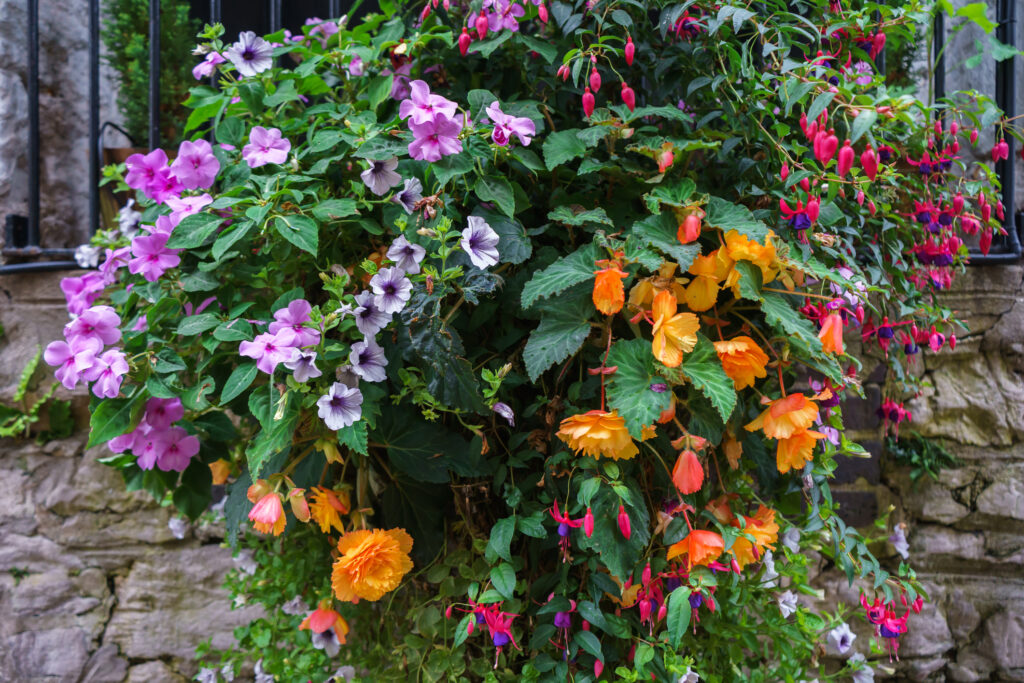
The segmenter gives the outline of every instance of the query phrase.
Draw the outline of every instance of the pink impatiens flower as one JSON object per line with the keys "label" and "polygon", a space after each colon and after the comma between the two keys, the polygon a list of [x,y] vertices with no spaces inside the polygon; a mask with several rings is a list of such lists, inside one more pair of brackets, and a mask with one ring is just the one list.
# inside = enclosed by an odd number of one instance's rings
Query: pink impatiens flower
{"label": "pink impatiens flower", "polygon": [[294,341],[291,345],[297,347],[304,347],[318,344],[320,340],[320,331],[304,326],[310,320],[311,304],[302,298],[289,303],[287,307],[277,310],[274,314],[275,322],[269,323],[268,332],[275,336],[280,330],[291,330],[294,335]]}
{"label": "pink impatiens flower", "polygon": [[98,298],[105,286],[104,276],[99,272],[90,272],[80,277],[70,277],[61,279],[60,286],[66,298],[68,311],[73,315],[79,315],[92,305],[93,301]]}
{"label": "pink impatiens flower", "polygon": [[518,19],[526,14],[523,6],[509,0],[493,0],[491,4],[491,12],[487,13],[488,26],[490,30],[495,32],[507,29],[514,32],[518,31],[519,26]]}
{"label": "pink impatiens flower", "polygon": [[74,337],[67,341],[53,341],[46,348],[43,355],[44,360],[47,364],[58,368],[55,372],[55,377],[66,389],[73,390],[80,379],[91,381],[95,379],[98,373],[96,354],[102,349],[102,343],[97,337]]}
{"label": "pink impatiens flower", "polygon": [[177,198],[168,198],[164,203],[173,210],[169,217],[158,217],[157,221],[159,224],[160,218],[168,218],[172,226],[176,226],[184,217],[198,213],[203,208],[213,202],[213,199],[208,192],[201,195]]}
{"label": "pink impatiens flower", "polygon": [[209,188],[213,183],[220,168],[220,163],[214,155],[210,143],[202,138],[193,142],[184,140],[179,147],[178,154],[169,170],[186,189],[202,189]]}
{"label": "pink impatiens flower", "polygon": [[502,112],[499,103],[495,101],[485,109],[485,113],[495,125],[492,135],[492,141],[501,146],[506,146],[513,135],[517,136],[522,145],[528,146],[536,132],[536,127],[533,121],[528,118],[509,115]]}
{"label": "pink impatiens flower", "polygon": [[118,396],[123,377],[130,369],[124,353],[116,349],[110,349],[98,357],[94,367],[98,372],[92,388],[93,394],[100,398],[113,398]]}
{"label": "pink impatiens flower", "polygon": [[409,144],[409,152],[412,159],[434,162],[438,161],[444,156],[454,154],[462,151],[462,142],[457,138],[462,129],[462,125],[457,120],[453,120],[442,114],[437,114],[433,120],[422,124],[411,121],[409,125],[415,139]]}
{"label": "pink impatiens flower", "polygon": [[256,126],[250,132],[249,143],[243,147],[243,157],[251,168],[256,168],[270,163],[281,164],[285,162],[291,147],[290,141],[282,138],[282,132],[276,128],[266,129],[260,126]]}
{"label": "pink impatiens flower", "polygon": [[155,430],[161,431],[169,429],[173,423],[183,418],[184,414],[184,406],[179,398],[166,399],[154,397],[147,400],[145,407],[145,422]]}
{"label": "pink impatiens flower", "polygon": [[138,236],[131,243],[132,253],[135,257],[129,263],[129,271],[134,274],[142,274],[147,281],[154,282],[158,280],[166,270],[179,266],[180,260],[178,254],[180,250],[167,248],[166,244],[169,238],[169,234],[161,232],[146,236]]}
{"label": "pink impatiens flower", "polygon": [[109,306],[102,305],[92,307],[85,311],[74,320],[65,326],[64,333],[67,340],[76,337],[93,337],[101,341],[101,346],[116,343],[121,337],[119,326],[121,321],[115,310]]}
{"label": "pink impatiens flower", "polygon": [[157,457],[156,466],[163,471],[183,471],[187,468],[190,461],[199,451],[200,445],[198,438],[193,435],[189,435],[182,427],[174,427],[158,433],[152,441],[156,442]]}
{"label": "pink impatiens flower", "polygon": [[279,363],[292,360],[297,352],[295,341],[297,337],[291,327],[284,327],[275,334],[266,333],[258,335],[252,342],[246,341],[241,342],[239,349],[240,355],[255,359],[258,370],[271,375]]}
{"label": "pink impatiens flower", "polygon": [[213,74],[216,69],[217,65],[224,63],[227,59],[215,50],[207,54],[203,62],[201,62],[193,68],[192,73],[196,80],[200,80]]}
{"label": "pink impatiens flower", "polygon": [[145,155],[139,154],[133,154],[126,159],[126,168],[125,181],[127,185],[133,189],[140,190],[148,194],[148,188],[156,181],[158,177],[167,167],[167,154],[161,149],[157,149]]}
{"label": "pink impatiens flower", "polygon": [[400,103],[399,115],[403,119],[411,117],[411,122],[418,124],[424,124],[433,120],[436,114],[441,114],[453,120],[457,109],[457,104],[437,94],[431,94],[428,84],[421,80],[411,81],[410,88],[410,97]]}

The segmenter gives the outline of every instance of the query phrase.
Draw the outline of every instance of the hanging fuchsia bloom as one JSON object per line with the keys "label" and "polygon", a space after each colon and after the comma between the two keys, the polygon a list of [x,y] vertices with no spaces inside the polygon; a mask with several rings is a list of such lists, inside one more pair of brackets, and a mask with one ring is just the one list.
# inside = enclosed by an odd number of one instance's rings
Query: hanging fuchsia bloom
{"label": "hanging fuchsia bloom", "polygon": [[588,539],[592,536],[594,529],[594,517],[591,509],[588,505],[586,513],[583,519],[583,527],[585,535]]}
{"label": "hanging fuchsia bloom", "polygon": [[488,610],[484,612],[484,619],[491,637],[493,643],[499,650],[510,642],[516,649],[521,649],[515,641],[514,637],[511,630],[513,620],[520,615],[511,613],[507,613],[495,610]]}
{"label": "hanging fuchsia bloom", "polygon": [[82,313],[74,320],[66,325],[64,329],[65,337],[69,339],[76,337],[97,338],[100,342],[100,347],[115,343],[121,338],[120,319],[115,310],[109,306],[102,305],[92,307]]}
{"label": "hanging fuchsia bloom", "polygon": [[835,155],[838,148],[838,139],[834,133],[834,129],[829,129],[827,133],[823,130],[818,132],[814,139],[813,148],[815,157],[823,167],[827,166]]}
{"label": "hanging fuchsia bloom", "polygon": [[409,126],[414,138],[409,145],[409,153],[413,159],[432,162],[439,161],[442,157],[462,151],[462,142],[457,138],[463,127],[462,123],[457,119],[452,119],[442,114],[436,114],[434,119],[421,124],[411,120]]}
{"label": "hanging fuchsia bloom", "polygon": [[296,336],[293,330],[289,327],[284,327],[275,334],[266,333],[258,335],[252,342],[244,341],[240,343],[239,354],[257,360],[256,366],[261,371],[267,374],[272,374],[279,363],[292,360],[296,354],[295,340]]}
{"label": "hanging fuchsia bloom", "polygon": [[569,536],[571,529],[578,528],[583,524],[583,519],[573,520],[567,513],[563,513],[559,510],[558,501],[555,500],[552,508],[549,512],[554,520],[558,523],[557,532],[560,538],[559,543],[562,553],[563,561],[568,561],[569,557]]}
{"label": "hanging fuchsia bloom", "polygon": [[631,66],[634,60],[635,52],[635,46],[630,35],[627,35],[627,42],[624,49],[624,57],[627,65]]}
{"label": "hanging fuchsia bloom", "polygon": [[212,185],[220,168],[220,163],[214,155],[210,143],[204,139],[199,139],[194,142],[184,140],[179,147],[178,154],[170,168],[171,172],[185,189],[206,189]]}
{"label": "hanging fuchsia bloom", "polygon": [[298,299],[289,303],[287,307],[277,310],[274,314],[275,321],[269,324],[268,332],[273,335],[284,329],[290,329],[294,335],[293,345],[297,347],[313,346],[320,342],[320,331],[306,326],[310,320],[311,306],[309,302],[303,299]]}
{"label": "hanging fuchsia bloom", "polygon": [[595,106],[595,98],[588,86],[582,98],[582,104],[584,112],[587,118],[590,118],[593,113]]}
{"label": "hanging fuchsia bloom", "polygon": [[282,132],[276,128],[267,129],[260,126],[256,126],[250,131],[249,144],[245,145],[242,152],[243,158],[251,168],[257,168],[269,163],[280,164],[285,162],[291,147],[290,141],[282,137]]}
{"label": "hanging fuchsia bloom", "polygon": [[853,167],[854,157],[854,152],[851,146],[851,142],[848,138],[839,151],[837,161],[837,173],[841,179],[846,176]]}
{"label": "hanging fuchsia bloom", "polygon": [[205,59],[193,68],[192,72],[193,76],[196,80],[211,76],[215,71],[217,66],[227,61],[225,57],[216,51],[212,51],[206,55]]}
{"label": "hanging fuchsia bloom", "polygon": [[479,39],[482,40],[486,37],[489,23],[487,16],[482,10],[473,22]]}
{"label": "hanging fuchsia bloom", "polygon": [[624,103],[632,113],[635,109],[635,94],[632,88],[629,87],[626,82],[623,82],[621,88],[621,97]]}
{"label": "hanging fuchsia bloom", "polygon": [[165,247],[170,235],[163,233],[157,233],[147,236],[139,236],[132,240],[131,246],[134,257],[129,263],[129,271],[134,274],[142,274],[145,279],[150,282],[156,282],[168,269],[176,267],[180,264],[179,250]]}
{"label": "hanging fuchsia bloom", "polygon": [[590,89],[595,93],[599,92],[602,84],[602,80],[599,71],[595,65],[591,70],[589,77],[589,81]]}
{"label": "hanging fuchsia bloom", "polygon": [[995,162],[1002,160],[1008,159],[1009,155],[1009,146],[1004,138],[995,144],[991,152],[992,161]]}
{"label": "hanging fuchsia bloom", "polygon": [[898,437],[899,423],[913,419],[911,413],[905,409],[903,403],[897,403],[891,399],[885,399],[876,413],[879,418],[883,419],[883,430],[888,432],[891,426],[894,435]]}
{"label": "hanging fuchsia bloom", "polygon": [[422,80],[411,81],[409,99],[405,99],[400,103],[399,114],[401,119],[410,118],[410,123],[425,124],[433,121],[438,114],[442,115],[450,119],[454,119],[458,108],[457,104],[439,95],[432,94],[427,83]]}
{"label": "hanging fuchsia bloom", "polygon": [[55,372],[55,377],[67,390],[73,390],[77,384],[79,380],[92,381],[96,378],[101,370],[98,366],[96,355],[101,351],[103,344],[97,337],[83,336],[77,336],[65,341],[53,341],[44,349],[43,358],[47,364],[58,368]]}
{"label": "hanging fuchsia bloom", "polygon": [[517,117],[503,113],[497,100],[484,109],[486,114],[495,125],[492,135],[492,141],[501,146],[506,146],[514,134],[522,145],[528,146],[536,132],[536,126],[531,119],[524,117]]}
{"label": "hanging fuchsia bloom", "polygon": [[811,227],[816,221],[820,208],[820,200],[815,197],[811,197],[805,207],[802,200],[798,200],[795,209],[791,208],[783,198],[780,198],[780,210],[784,218],[789,221],[791,228],[795,231],[803,238],[803,231]]}
{"label": "hanging fuchsia bloom", "polygon": [[873,181],[876,178],[879,164],[877,155],[872,147],[868,146],[860,157],[861,164],[868,178]]}

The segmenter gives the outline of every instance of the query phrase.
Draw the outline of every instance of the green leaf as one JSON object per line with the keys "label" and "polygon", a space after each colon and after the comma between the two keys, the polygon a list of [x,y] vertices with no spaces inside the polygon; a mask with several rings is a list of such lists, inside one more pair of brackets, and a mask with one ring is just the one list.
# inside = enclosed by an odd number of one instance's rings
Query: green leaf
{"label": "green leaf", "polygon": [[751,212],[744,206],[735,204],[714,196],[710,196],[708,201],[705,219],[708,225],[719,228],[726,233],[731,230],[735,230],[749,238],[763,244],[768,235],[768,228],[763,222],[755,218]]}
{"label": "green leaf", "polygon": [[398,332],[400,342],[405,348],[404,353],[412,362],[423,370],[427,391],[442,404],[466,411],[482,414],[489,411],[485,404],[472,366],[466,358],[464,345],[457,331],[437,317],[423,318],[408,308],[401,314],[405,327]]}
{"label": "green leaf", "polygon": [[725,372],[715,350],[713,343],[704,336],[698,333],[698,343],[692,353],[685,355],[681,370],[711,402],[722,418],[723,422],[727,421],[736,405],[737,398],[733,382]]}
{"label": "green leaf", "polygon": [[490,579],[493,586],[501,595],[507,599],[513,599],[515,590],[516,579],[514,567],[507,562],[503,562],[490,570]]}
{"label": "green leaf", "polygon": [[543,144],[542,149],[544,160],[548,170],[552,170],[559,165],[583,155],[587,148],[585,144],[577,135],[578,129],[570,129],[549,134]]}
{"label": "green leaf", "polygon": [[194,521],[206,510],[211,500],[212,475],[209,466],[197,459],[193,459],[183,474],[180,485],[174,492],[172,498],[175,507]]}
{"label": "green leaf", "polygon": [[197,213],[185,217],[173,230],[167,243],[167,248],[193,248],[201,246],[216,230],[224,220],[223,217],[207,213]]}
{"label": "green leaf", "polygon": [[672,405],[672,392],[666,389],[660,392],[652,390],[652,384],[663,384],[667,381],[658,375],[650,343],[642,339],[618,340],[614,343],[608,356],[607,365],[617,367],[616,372],[610,376],[607,388],[608,405],[623,417],[631,436],[640,440],[643,426],[652,425],[661,414]]}
{"label": "green leaf", "polygon": [[379,76],[372,78],[367,89],[367,96],[371,110],[376,110],[377,107],[390,96],[394,80],[393,75],[388,75],[384,76]]}
{"label": "green leaf", "polygon": [[449,469],[461,474],[469,470],[463,468],[474,455],[465,439],[439,424],[427,422],[404,406],[396,406],[382,412],[372,433],[373,440],[386,448],[391,465],[409,475],[414,481],[436,484],[448,483],[450,479]]}
{"label": "green leaf", "polygon": [[437,179],[438,183],[442,186],[446,185],[450,179],[456,176],[464,175],[473,169],[473,157],[466,151],[446,156],[437,162],[434,162],[430,167]]}
{"label": "green leaf", "polygon": [[90,421],[90,433],[87,448],[106,442],[129,431],[135,418],[142,409],[145,392],[139,391],[131,398],[120,398],[104,399],[91,414]]}
{"label": "green leaf", "polygon": [[851,127],[850,142],[855,143],[870,129],[877,119],[877,114],[875,110],[871,109],[860,110],[860,114],[855,118]]}
{"label": "green leaf", "polygon": [[315,218],[322,222],[330,222],[344,218],[358,213],[357,205],[354,199],[344,198],[342,199],[329,199],[321,202],[313,208],[312,212]]}
{"label": "green leaf", "polygon": [[769,324],[784,331],[787,335],[799,337],[804,342],[814,351],[821,352],[821,342],[813,325],[799,311],[795,310],[783,296],[771,293],[764,293],[762,300],[762,310],[768,323]]}
{"label": "green leaf", "polygon": [[218,235],[214,242],[211,250],[211,254],[215,260],[219,260],[223,255],[229,251],[232,246],[247,235],[255,224],[250,220],[246,220],[237,225],[229,227]]}
{"label": "green leaf", "polygon": [[684,245],[680,243],[676,235],[678,227],[675,223],[673,216],[668,211],[657,215],[649,216],[633,224],[631,232],[636,238],[668,256],[678,264],[681,271],[685,272],[689,268],[700,251],[700,246],[696,243]]}
{"label": "green leaf", "polygon": [[271,422],[262,429],[249,444],[246,450],[246,457],[250,473],[254,478],[259,478],[265,466],[276,456],[290,449],[297,421],[300,414],[297,408],[291,404],[295,403],[294,394],[288,397],[288,403],[281,417],[271,416]]}
{"label": "green leaf", "polygon": [[485,176],[479,178],[474,186],[474,191],[481,201],[496,203],[502,212],[511,218],[515,212],[515,203],[513,189],[508,180],[500,176]]}
{"label": "green leaf", "polygon": [[354,451],[364,455],[368,455],[368,441],[367,424],[365,420],[360,420],[336,432],[337,438],[339,444],[347,447]]}
{"label": "green leaf", "polygon": [[249,362],[237,366],[232,372],[226,381],[221,391],[220,402],[222,405],[227,403],[248,389],[258,372],[255,362]]}
{"label": "green leaf", "polygon": [[548,64],[552,64],[558,55],[558,48],[553,42],[539,39],[525,32],[517,32],[517,38],[530,49],[538,53]]}
{"label": "green leaf", "polygon": [[692,613],[692,608],[689,602],[691,590],[685,585],[676,588],[669,596],[667,602],[667,624],[670,645],[674,649],[679,649],[682,638],[688,629]]}
{"label": "green leaf", "polygon": [[752,263],[747,261],[737,261],[733,267],[740,275],[738,282],[738,286],[741,297],[753,301],[760,301],[761,289],[763,285],[763,276],[759,267]]}
{"label": "green leaf", "polygon": [[684,207],[688,204],[691,197],[696,188],[694,181],[688,178],[684,178],[672,184],[664,183],[659,185],[650,193],[650,197],[657,200],[658,205],[663,204],[676,207]]}
{"label": "green leaf", "polygon": [[[596,550],[600,555],[600,560],[613,576],[623,580],[631,576],[647,547],[650,536],[650,521],[648,511],[645,505],[634,507],[633,500],[642,502],[644,498],[636,488],[636,483],[631,481],[623,489],[629,494],[628,498],[620,499],[612,487],[605,486],[600,489],[591,502],[594,518],[594,533],[589,539],[584,535],[577,535],[576,540],[580,548]],[[630,519],[631,527],[630,539],[626,539],[619,530],[617,522],[618,510],[621,502]]]}
{"label": "green leaf", "polygon": [[481,217],[499,236],[498,252],[500,263],[521,264],[532,256],[532,242],[523,225],[520,221],[493,210],[479,206],[474,210],[472,215]]}
{"label": "green leaf", "polygon": [[[492,555],[507,561],[511,561],[510,547],[515,528],[515,517],[508,517],[497,521],[492,527],[488,543],[486,549],[486,553],[488,557]],[[487,559],[490,562],[494,560]]]}
{"label": "green leaf", "polygon": [[599,251],[595,243],[591,243],[581,247],[569,255],[559,259],[543,270],[537,271],[524,287],[521,297],[521,304],[524,309],[532,307],[537,300],[557,294],[574,285],[594,278],[595,264]]}
{"label": "green leaf", "polygon": [[181,319],[176,331],[178,335],[185,336],[193,336],[205,332],[218,326],[221,322],[217,315],[210,313],[203,313],[201,314],[188,316]]}
{"label": "green leaf", "polygon": [[987,12],[988,5],[984,2],[974,2],[963,6],[957,9],[955,16],[961,17],[965,17],[979,27],[986,33],[991,33],[998,25],[987,18]]}
{"label": "green leaf", "polygon": [[806,114],[808,123],[814,120],[821,114],[834,98],[837,93],[830,91],[825,91],[816,96]]}
{"label": "green leaf", "polygon": [[216,339],[227,342],[236,341],[247,341],[252,339],[253,335],[252,327],[245,319],[235,319],[221,324],[214,330],[213,335]]}
{"label": "green leaf", "polygon": [[600,208],[585,210],[582,207],[562,205],[548,213],[547,219],[562,223],[566,225],[579,226],[586,224],[590,224],[614,226],[613,222],[608,216],[604,209]]}
{"label": "green leaf", "polygon": [[589,631],[578,630],[574,636],[574,641],[584,650],[597,659],[603,661],[604,657],[602,650],[600,641],[595,634]]}
{"label": "green leaf", "polygon": [[469,627],[470,620],[474,618],[474,615],[470,614],[466,614],[460,621],[456,628],[453,643],[453,648],[457,649],[468,639],[469,635],[468,627]]}
{"label": "green leaf", "polygon": [[539,326],[532,331],[523,352],[523,358],[531,381],[536,381],[540,375],[553,365],[562,362],[578,351],[590,333],[590,319],[594,310],[592,304],[588,298],[574,302],[561,302],[558,306],[546,311]]}
{"label": "green leaf", "polygon": [[301,249],[316,257],[318,249],[318,228],[315,221],[305,216],[299,215],[289,215],[275,218],[274,227],[285,239]]}

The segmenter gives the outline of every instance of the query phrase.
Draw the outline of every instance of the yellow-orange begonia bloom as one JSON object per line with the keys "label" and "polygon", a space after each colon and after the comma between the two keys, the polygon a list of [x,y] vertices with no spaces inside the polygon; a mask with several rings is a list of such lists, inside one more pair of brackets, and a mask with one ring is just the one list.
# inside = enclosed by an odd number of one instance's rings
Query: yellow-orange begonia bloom
{"label": "yellow-orange begonia bloom", "polygon": [[821,329],[819,333],[819,338],[822,342],[823,350],[827,353],[844,354],[843,331],[844,329],[842,317],[839,313],[832,313],[824,317]]}
{"label": "yellow-orange begonia bloom", "polygon": [[767,438],[786,439],[799,432],[807,430],[814,422],[818,414],[818,406],[810,399],[800,393],[794,393],[771,402],[768,408],[753,421],[745,426],[745,430],[752,431],[762,428]]}
{"label": "yellow-orange begonia bloom", "polygon": [[691,530],[686,538],[670,546],[667,553],[667,559],[671,560],[677,557],[685,555],[688,569],[692,569],[694,565],[706,565],[718,558],[724,550],[724,541],[721,535],[715,532],[703,530]]}
{"label": "yellow-orange begonia bloom", "polygon": [[689,273],[695,276],[688,285],[685,292],[685,302],[692,311],[701,312],[711,309],[716,302],[720,287],[718,273],[717,252],[704,256],[697,256],[689,269]]}
{"label": "yellow-orange begonia bloom", "polygon": [[810,430],[803,430],[787,438],[779,439],[777,446],[777,468],[780,473],[785,473],[792,469],[802,470],[806,463],[813,459],[813,451],[817,441],[825,437],[822,433]]}
{"label": "yellow-orange begonia bloom", "polygon": [[682,363],[683,354],[692,351],[697,342],[697,332],[700,326],[699,320],[692,312],[676,313],[678,303],[675,297],[668,291],[662,291],[654,299],[652,311],[654,320],[652,349],[655,357],[667,367],[677,367]]}
{"label": "yellow-orange begonia bloom", "polygon": [[360,599],[374,601],[398,587],[402,579],[414,566],[409,556],[414,541],[404,529],[389,529],[359,530],[346,533],[339,539],[337,549],[340,555],[333,565],[331,581],[333,591],[338,600],[356,602]]}
{"label": "yellow-orange begonia bloom", "polygon": [[629,303],[633,307],[646,310],[651,308],[653,300],[657,293],[667,290],[674,294],[678,300],[684,298],[685,290],[680,281],[675,275],[677,264],[665,262],[659,267],[658,274],[641,280],[630,290]]}
{"label": "yellow-orange begonia bloom", "polygon": [[734,261],[748,261],[758,266],[762,273],[763,282],[767,283],[774,279],[780,267],[775,248],[771,241],[771,232],[763,245],[734,230],[730,230],[725,236],[726,249],[730,258]]}
{"label": "yellow-orange begonia bloom", "polygon": [[741,335],[727,341],[714,342],[716,351],[725,372],[734,382],[734,388],[738,390],[755,385],[755,378],[765,378],[767,374],[766,368],[769,358],[752,338]]}
{"label": "yellow-orange begonia bloom", "polygon": [[571,416],[562,421],[557,436],[578,454],[582,450],[585,454],[594,457],[608,457],[614,459],[628,459],[634,457],[639,451],[629,434],[623,418],[615,411],[609,412],[594,410],[584,414]]}
{"label": "yellow-orange begonia bloom", "polygon": [[745,525],[743,532],[753,537],[753,541],[743,536],[738,536],[730,550],[741,569],[750,563],[757,561],[763,556],[766,549],[774,551],[779,528],[775,520],[775,511],[762,505],[753,517],[744,517]]}
{"label": "yellow-orange begonia bloom", "polygon": [[312,499],[310,503],[310,511],[312,518],[319,526],[322,533],[328,533],[332,527],[339,532],[344,532],[344,527],[341,520],[341,515],[347,514],[350,509],[350,502],[347,492],[338,492],[318,486],[312,489]]}

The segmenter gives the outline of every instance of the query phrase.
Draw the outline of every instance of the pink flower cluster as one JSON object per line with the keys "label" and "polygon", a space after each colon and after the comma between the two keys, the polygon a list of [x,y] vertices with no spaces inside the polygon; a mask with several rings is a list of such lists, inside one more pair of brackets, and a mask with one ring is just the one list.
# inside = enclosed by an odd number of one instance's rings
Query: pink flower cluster
{"label": "pink flower cluster", "polygon": [[169,166],[167,154],[161,149],[157,149],[145,155],[139,154],[131,155],[126,161],[125,183],[131,188],[142,191],[149,198],[161,204],[171,197],[179,197],[183,190],[209,188],[213,184],[221,165],[214,155],[210,143],[202,138],[194,142],[186,140],[180,144],[176,159]]}
{"label": "pink flower cluster", "polygon": [[259,335],[252,341],[242,341],[239,348],[240,355],[255,359],[257,368],[264,373],[272,374],[278,364],[297,361],[301,348],[320,344],[320,331],[306,325],[310,320],[311,304],[306,300],[298,299],[274,313],[275,322],[270,323],[267,332]]}
{"label": "pink flower cluster", "polygon": [[123,377],[130,370],[124,354],[120,349],[103,350],[106,345],[115,343],[121,339],[120,318],[110,306],[96,306],[87,309],[64,327],[65,340],[51,342],[44,351],[44,359],[46,363],[57,368],[54,375],[66,389],[73,390],[79,381],[94,382],[92,391],[99,398],[112,398],[118,396]]}
{"label": "pink flower cluster", "polygon": [[139,467],[145,470],[150,470],[156,467],[163,471],[185,471],[192,457],[198,453],[200,446],[198,438],[189,434],[186,430],[173,424],[184,417],[184,408],[179,398],[165,399],[153,397],[147,400],[144,418],[133,431],[117,437],[108,442],[108,448],[116,454],[129,450],[136,455]]}
{"label": "pink flower cluster", "polygon": [[458,139],[464,125],[457,115],[458,105],[442,96],[431,93],[428,84],[420,79],[410,83],[410,97],[400,103],[399,115],[403,119],[409,118],[409,126],[414,138],[409,147],[410,156],[414,159],[432,162],[439,161],[442,157],[460,152],[462,148],[462,142]]}
{"label": "pink flower cluster", "polygon": [[159,216],[153,226],[142,226],[149,233],[137,235],[132,241],[131,246],[132,259],[128,263],[129,271],[134,274],[141,274],[148,282],[155,282],[169,269],[176,267],[180,264],[180,250],[172,248],[166,246],[173,230],[181,220],[172,216]]}

